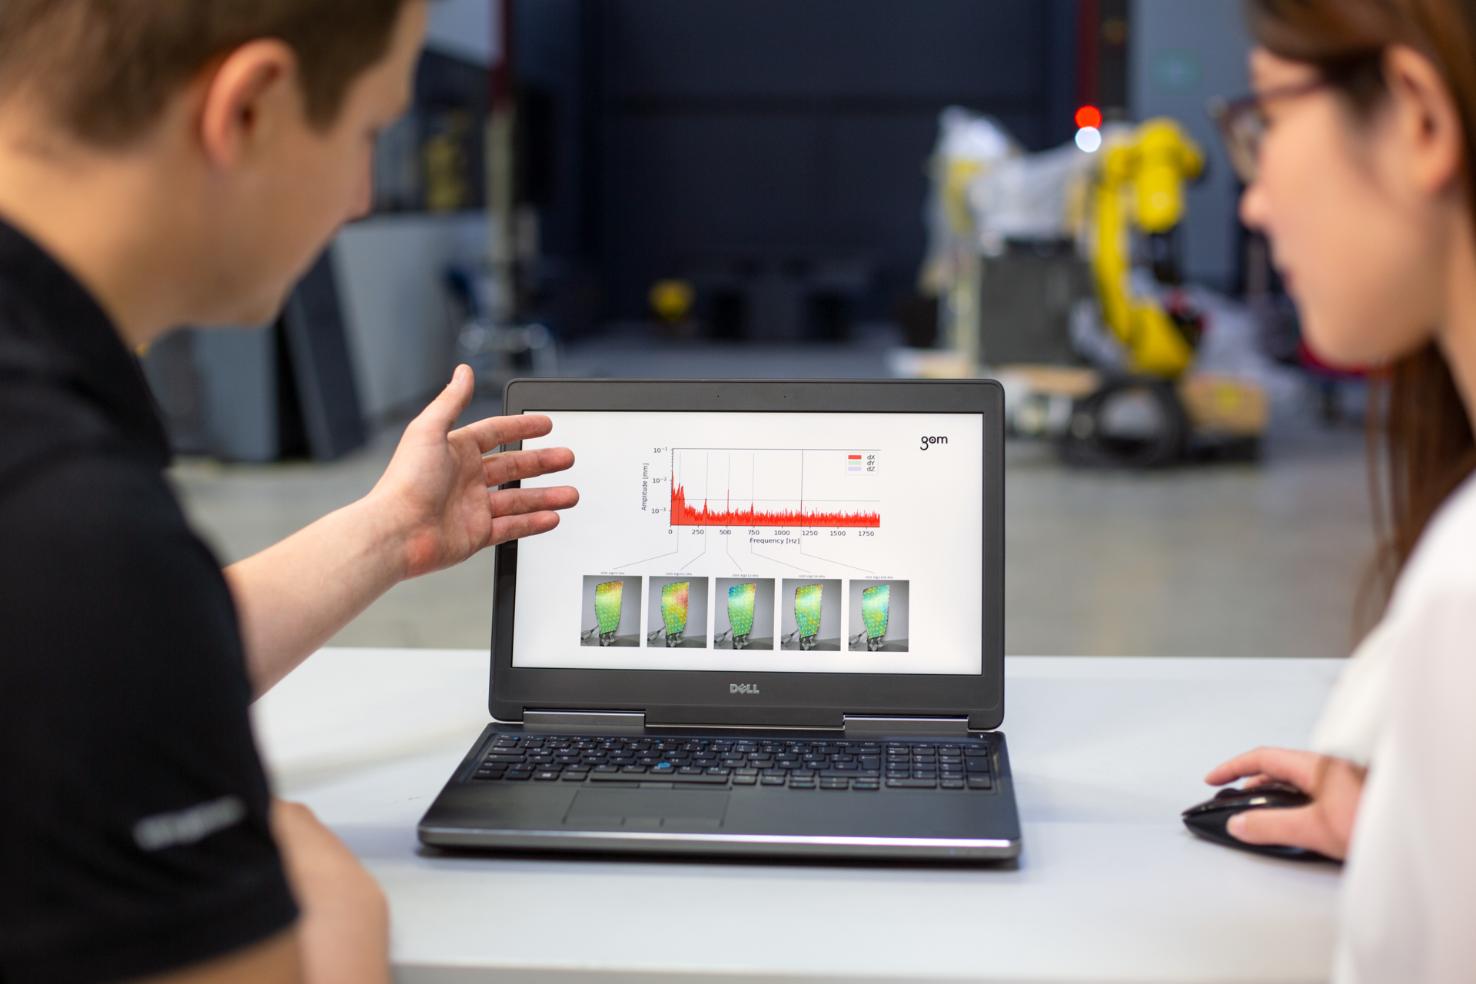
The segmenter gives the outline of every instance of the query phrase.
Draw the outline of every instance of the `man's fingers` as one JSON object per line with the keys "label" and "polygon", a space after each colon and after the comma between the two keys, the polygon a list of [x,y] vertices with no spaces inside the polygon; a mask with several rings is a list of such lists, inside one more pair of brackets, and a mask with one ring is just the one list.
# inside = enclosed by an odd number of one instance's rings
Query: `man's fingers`
{"label": "man's fingers", "polygon": [[547,532],[555,528],[559,522],[559,514],[550,511],[496,517],[493,522],[491,544],[498,544]]}
{"label": "man's fingers", "polygon": [[573,466],[574,458],[572,451],[566,448],[550,448],[536,450],[505,452],[483,459],[485,485],[495,486],[565,470]]}
{"label": "man's fingers", "polygon": [[571,508],[579,501],[578,491],[570,487],[498,490],[490,493],[493,516],[500,517]]}
{"label": "man's fingers", "polygon": [[1320,756],[1313,752],[1263,747],[1243,754],[1217,766],[1206,775],[1205,780],[1210,785],[1221,785],[1248,776],[1264,775],[1286,781],[1309,793],[1315,790]]}
{"label": "man's fingers", "polygon": [[457,419],[470,403],[474,390],[474,376],[469,366],[463,364],[457,366],[449,383],[443,390],[417,417],[416,423],[432,429],[443,436],[450,431]]}
{"label": "man's fingers", "polygon": [[485,454],[494,450],[501,445],[547,435],[552,431],[552,422],[547,416],[536,414],[523,414],[519,415],[491,417],[472,422],[460,429],[474,439],[480,450]]}
{"label": "man's fingers", "polygon": [[1232,817],[1227,826],[1228,833],[1246,844],[1265,845],[1286,845],[1322,851],[1324,831],[1315,814],[1313,805],[1292,808],[1263,808],[1246,810]]}

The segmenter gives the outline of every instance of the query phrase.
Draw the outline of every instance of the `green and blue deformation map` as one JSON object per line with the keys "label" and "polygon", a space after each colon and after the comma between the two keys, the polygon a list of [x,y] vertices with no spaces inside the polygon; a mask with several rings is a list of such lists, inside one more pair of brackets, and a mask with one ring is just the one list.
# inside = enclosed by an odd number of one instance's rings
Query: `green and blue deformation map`
{"label": "green and blue deformation map", "polygon": [[745,649],[748,645],[755,618],[755,603],[757,591],[757,584],[752,582],[730,585],[728,590],[727,607],[729,624],[732,635],[732,645],[734,649]]}
{"label": "green and blue deformation map", "polygon": [[669,583],[663,587],[661,594],[661,613],[665,631],[665,643],[667,647],[677,647],[682,645],[688,620],[690,589],[690,581]]}
{"label": "green and blue deformation map", "polygon": [[879,650],[884,643],[889,619],[890,585],[883,584],[865,588],[862,593],[862,616],[867,638],[867,648],[871,651]]}
{"label": "green and blue deformation map", "polygon": [[621,623],[624,581],[615,580],[600,583],[596,586],[594,605],[599,634],[599,645],[604,646],[613,645]]}
{"label": "green and blue deformation map", "polygon": [[798,586],[795,591],[794,614],[801,650],[813,649],[820,630],[823,593],[823,585],[817,583]]}

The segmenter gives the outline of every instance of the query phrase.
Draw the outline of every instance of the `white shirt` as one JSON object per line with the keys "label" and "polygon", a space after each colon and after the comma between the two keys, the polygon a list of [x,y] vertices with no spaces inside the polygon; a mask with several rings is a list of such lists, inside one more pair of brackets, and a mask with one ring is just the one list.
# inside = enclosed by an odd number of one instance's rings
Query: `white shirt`
{"label": "white shirt", "polygon": [[1345,984],[1395,982],[1476,982],[1476,727],[1476,479],[1468,480],[1439,510],[1401,576],[1384,619],[1359,648],[1330,697],[1312,742],[1316,750],[1369,765],[1345,869],[1334,979]]}

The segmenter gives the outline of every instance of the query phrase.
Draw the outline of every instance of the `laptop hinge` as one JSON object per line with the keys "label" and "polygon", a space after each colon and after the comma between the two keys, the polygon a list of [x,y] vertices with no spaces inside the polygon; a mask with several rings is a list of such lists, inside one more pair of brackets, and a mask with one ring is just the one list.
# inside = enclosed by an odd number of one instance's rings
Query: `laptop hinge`
{"label": "laptop hinge", "polygon": [[844,731],[847,736],[920,735],[948,735],[967,736],[969,732],[967,716],[953,717],[925,717],[844,715]]}
{"label": "laptop hinge", "polygon": [[525,710],[523,717],[524,727],[531,730],[588,731],[599,733],[643,731],[645,727],[645,712],[601,711]]}

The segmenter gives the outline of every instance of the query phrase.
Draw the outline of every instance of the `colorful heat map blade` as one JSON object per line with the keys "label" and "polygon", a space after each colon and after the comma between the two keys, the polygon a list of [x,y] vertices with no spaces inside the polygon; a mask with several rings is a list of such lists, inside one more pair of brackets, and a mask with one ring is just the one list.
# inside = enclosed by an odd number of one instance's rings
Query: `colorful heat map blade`
{"label": "colorful heat map blade", "polygon": [[862,593],[862,617],[868,639],[877,640],[885,637],[889,618],[890,586],[884,584],[865,588]]}
{"label": "colorful heat map blade", "polygon": [[728,592],[728,619],[734,637],[745,637],[751,634],[755,617],[756,583],[742,583],[729,586]]}
{"label": "colorful heat map blade", "polygon": [[666,634],[670,636],[679,636],[685,632],[688,618],[690,582],[684,581],[664,585],[661,594],[661,612]]}
{"label": "colorful heat map blade", "polygon": [[820,630],[823,589],[823,584],[809,584],[797,586],[795,593],[794,611],[796,627],[801,638],[812,638],[818,635]]}
{"label": "colorful heat map blade", "polygon": [[624,581],[615,580],[597,584],[595,591],[595,612],[600,634],[604,636],[612,636],[618,631],[621,620]]}

